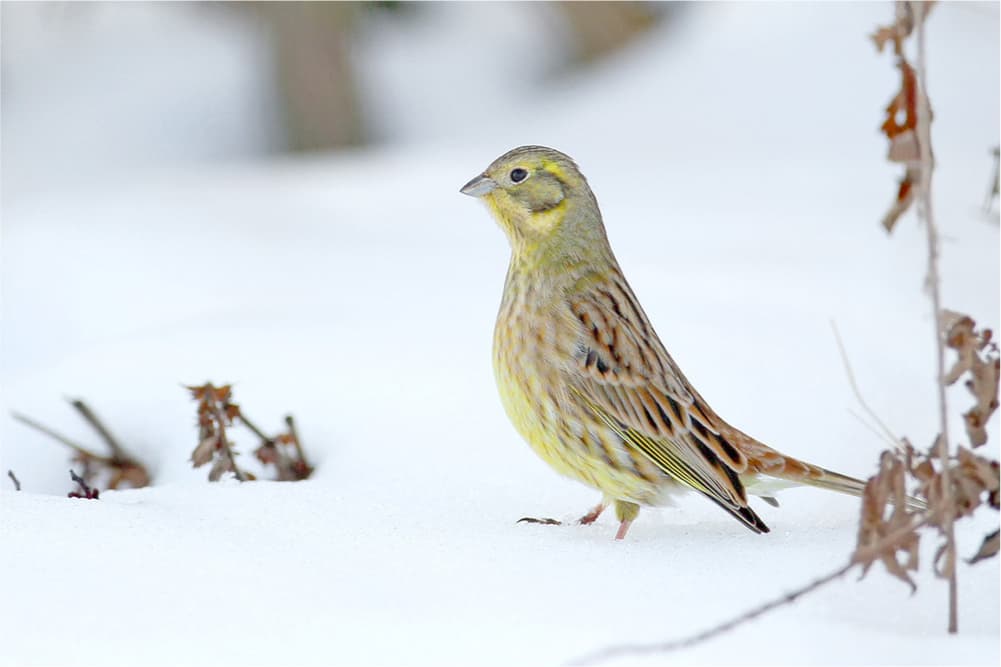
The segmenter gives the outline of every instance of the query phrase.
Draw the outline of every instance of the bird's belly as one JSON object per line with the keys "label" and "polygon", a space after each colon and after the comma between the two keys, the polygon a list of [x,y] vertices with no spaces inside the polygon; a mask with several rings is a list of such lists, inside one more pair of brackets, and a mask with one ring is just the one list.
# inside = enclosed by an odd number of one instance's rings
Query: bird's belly
{"label": "bird's belly", "polygon": [[527,345],[513,345],[504,335],[496,335],[494,350],[494,371],[502,403],[508,416],[519,433],[539,456],[558,472],[599,490],[607,496],[650,505],[664,504],[665,492],[674,484],[636,451],[630,451],[621,439],[582,406],[568,399],[559,372],[538,348]]}

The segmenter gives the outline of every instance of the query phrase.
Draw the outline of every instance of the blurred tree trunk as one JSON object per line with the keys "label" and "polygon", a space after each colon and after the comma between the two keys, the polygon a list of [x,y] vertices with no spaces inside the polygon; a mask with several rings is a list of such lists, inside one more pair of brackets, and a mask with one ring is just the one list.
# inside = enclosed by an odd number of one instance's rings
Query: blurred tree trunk
{"label": "blurred tree trunk", "polygon": [[663,7],[660,3],[636,2],[551,2],[550,5],[565,22],[572,34],[573,60],[585,63],[593,61],[622,47],[635,37],[654,25],[664,13],[670,9],[670,3]]}
{"label": "blurred tree trunk", "polygon": [[293,150],[306,151],[358,145],[365,141],[366,135],[350,56],[354,25],[360,9],[357,3],[327,2],[251,2],[246,6],[258,12],[268,26],[273,40],[277,81],[283,109],[288,147]]}

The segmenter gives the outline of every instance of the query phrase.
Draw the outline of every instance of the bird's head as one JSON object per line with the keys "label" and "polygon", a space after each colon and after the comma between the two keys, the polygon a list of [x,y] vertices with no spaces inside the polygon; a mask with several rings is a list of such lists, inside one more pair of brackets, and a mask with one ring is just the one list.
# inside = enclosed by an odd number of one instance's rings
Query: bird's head
{"label": "bird's head", "polygon": [[461,188],[460,193],[483,199],[508,237],[516,257],[527,257],[541,252],[548,257],[554,254],[580,255],[583,251],[607,244],[598,206],[586,180],[570,157],[554,149],[538,146],[524,146],[514,149],[497,158],[486,170]]}

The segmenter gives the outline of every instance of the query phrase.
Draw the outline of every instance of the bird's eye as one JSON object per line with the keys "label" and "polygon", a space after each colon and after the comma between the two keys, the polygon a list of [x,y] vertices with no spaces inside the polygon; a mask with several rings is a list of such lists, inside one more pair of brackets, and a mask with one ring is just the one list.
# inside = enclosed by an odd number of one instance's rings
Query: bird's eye
{"label": "bird's eye", "polygon": [[528,173],[525,169],[521,168],[514,168],[510,173],[510,178],[513,183],[519,183],[523,181],[528,177]]}

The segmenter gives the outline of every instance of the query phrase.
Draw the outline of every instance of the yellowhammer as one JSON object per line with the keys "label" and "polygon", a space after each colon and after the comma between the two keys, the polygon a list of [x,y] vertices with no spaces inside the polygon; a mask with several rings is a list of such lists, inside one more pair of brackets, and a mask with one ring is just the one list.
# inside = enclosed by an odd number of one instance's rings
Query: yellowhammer
{"label": "yellowhammer", "polygon": [[665,505],[670,494],[688,488],[703,494],[756,533],[769,532],[767,526],[748,505],[745,487],[761,495],[785,485],[805,484],[860,496],[863,482],[783,455],[721,420],[689,382],[663,346],[622,273],[610,247],[595,196],[573,160],[555,149],[525,145],[503,155],[461,189],[462,193],[484,200],[510,240],[512,254],[495,330],[493,350],[495,374],[504,408],[518,431],[544,460],[559,472],[600,490],[604,498],[579,521],[591,524],[611,502],[621,523],[615,538],[623,539],[642,505]]}

